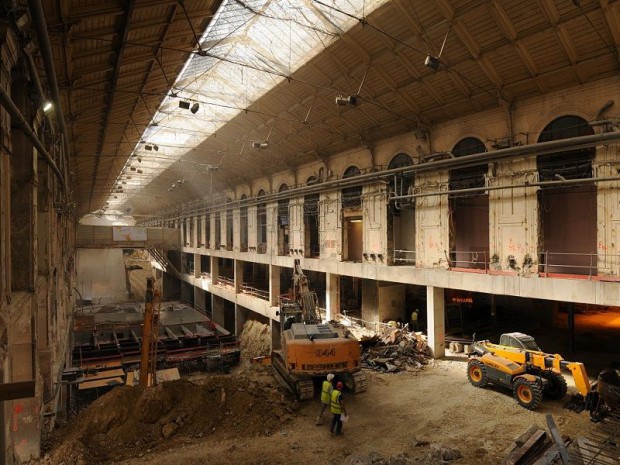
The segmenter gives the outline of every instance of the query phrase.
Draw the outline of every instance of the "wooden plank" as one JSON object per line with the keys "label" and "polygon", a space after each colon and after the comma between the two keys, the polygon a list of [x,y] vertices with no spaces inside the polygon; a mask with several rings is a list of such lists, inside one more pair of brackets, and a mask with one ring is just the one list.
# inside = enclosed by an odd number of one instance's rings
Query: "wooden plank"
{"label": "wooden plank", "polygon": [[568,452],[565,445],[560,433],[555,423],[551,414],[547,414],[546,417],[548,426],[551,432],[553,439],[555,443],[559,449],[560,455],[564,464],[569,464],[569,457]]}
{"label": "wooden plank", "polygon": [[124,384],[123,380],[120,376],[115,378],[111,378],[94,380],[81,383],[78,387],[79,391],[84,390],[102,387],[111,387],[120,385]]}
{"label": "wooden plank", "polygon": [[126,375],[123,369],[113,369],[111,370],[104,370],[92,375],[88,375],[78,380],[79,382],[91,381],[99,379],[104,379],[118,377],[122,377]]}
{"label": "wooden plank", "polygon": [[545,451],[542,456],[541,456],[531,465],[549,465],[554,463],[558,457],[560,453],[557,444],[552,444],[550,448]]}
{"label": "wooden plank", "polygon": [[535,448],[539,445],[544,442],[547,436],[546,432],[543,430],[539,430],[532,435],[524,445],[512,453],[506,460],[505,465],[517,465],[524,462],[521,461],[528,453],[530,450]]}
{"label": "wooden plank", "polygon": [[11,400],[34,397],[35,393],[35,382],[36,381],[32,380],[28,381],[9,383],[4,383],[0,384],[0,401],[4,401]]}

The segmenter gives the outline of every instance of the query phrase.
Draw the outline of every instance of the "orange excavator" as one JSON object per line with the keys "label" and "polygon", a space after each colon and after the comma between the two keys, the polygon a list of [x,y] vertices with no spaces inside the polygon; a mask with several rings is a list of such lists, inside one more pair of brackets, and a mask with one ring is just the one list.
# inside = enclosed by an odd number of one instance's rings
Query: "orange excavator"
{"label": "orange excavator", "polygon": [[301,268],[299,260],[295,260],[293,272],[293,299],[281,301],[279,313],[281,336],[281,349],[272,351],[271,363],[278,377],[301,399],[311,399],[314,395],[314,385],[313,378],[320,377],[324,378],[329,373],[335,374],[338,380],[342,381],[349,390],[356,393],[365,391],[367,387],[367,380],[360,367],[361,353],[359,342],[344,326],[333,322],[321,323],[318,315],[316,293],[310,290],[308,280]]}

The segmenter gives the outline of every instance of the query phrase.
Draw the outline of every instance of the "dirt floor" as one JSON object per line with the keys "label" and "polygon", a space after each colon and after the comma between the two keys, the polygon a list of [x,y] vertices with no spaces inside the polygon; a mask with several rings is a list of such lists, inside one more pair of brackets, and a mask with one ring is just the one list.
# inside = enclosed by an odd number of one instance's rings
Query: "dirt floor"
{"label": "dirt floor", "polygon": [[[55,448],[40,464],[51,465],[104,464],[222,464],[283,464],[343,464],[349,454],[380,453],[387,457],[404,454],[385,464],[435,464],[429,457],[430,445],[414,445],[419,441],[427,441],[458,449],[463,456],[453,463],[469,465],[500,465],[511,442],[533,424],[547,430],[545,415],[551,412],[563,436],[587,436],[593,425],[586,414],[564,410],[562,401],[546,401],[538,411],[532,412],[519,407],[507,391],[493,388],[479,389],[468,384],[465,370],[467,358],[461,354],[434,361],[417,373],[405,371],[395,374],[383,374],[368,370],[369,388],[365,393],[345,397],[350,420],[345,426],[343,436],[332,437],[329,432],[329,414],[321,427],[314,424],[320,406],[318,400],[299,403],[287,396],[266,367],[244,365],[231,375],[196,374],[190,382],[182,381],[169,386],[161,386],[151,393],[142,393],[133,388],[118,388],[96,402],[75,421],[59,431]],[[167,440],[161,436],[167,434],[174,430]]]}

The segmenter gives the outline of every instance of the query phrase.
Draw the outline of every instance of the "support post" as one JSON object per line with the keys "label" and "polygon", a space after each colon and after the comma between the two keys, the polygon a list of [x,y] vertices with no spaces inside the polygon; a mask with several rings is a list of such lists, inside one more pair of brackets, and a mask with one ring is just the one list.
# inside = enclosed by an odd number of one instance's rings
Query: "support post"
{"label": "support post", "polygon": [[427,286],[427,317],[428,345],[431,350],[431,354],[433,358],[441,358],[445,356],[445,308],[444,289],[439,287]]}

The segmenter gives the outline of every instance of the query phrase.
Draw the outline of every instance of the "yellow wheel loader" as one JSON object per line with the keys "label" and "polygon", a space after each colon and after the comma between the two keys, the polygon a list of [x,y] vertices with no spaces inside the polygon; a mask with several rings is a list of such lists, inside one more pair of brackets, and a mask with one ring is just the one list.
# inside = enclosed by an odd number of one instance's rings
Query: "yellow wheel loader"
{"label": "yellow wheel loader", "polygon": [[558,354],[548,354],[541,351],[531,336],[516,332],[501,335],[500,344],[494,344],[487,340],[475,342],[473,346],[473,352],[468,363],[467,373],[470,383],[477,387],[484,387],[489,383],[510,388],[516,401],[526,409],[535,410],[540,404],[544,396],[553,399],[562,399],[567,393],[567,383],[561,371],[566,369],[572,373],[577,389],[587,403],[596,404],[592,398],[597,396],[591,386],[584,365],[578,362],[568,362]]}

